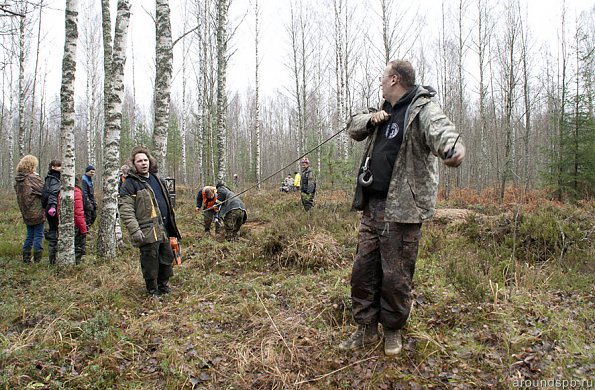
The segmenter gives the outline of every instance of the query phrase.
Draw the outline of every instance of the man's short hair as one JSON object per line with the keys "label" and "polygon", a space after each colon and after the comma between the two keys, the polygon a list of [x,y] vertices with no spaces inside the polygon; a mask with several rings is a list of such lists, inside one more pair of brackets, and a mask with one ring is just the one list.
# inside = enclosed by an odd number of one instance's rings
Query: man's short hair
{"label": "man's short hair", "polygon": [[410,62],[406,60],[394,60],[389,62],[389,64],[391,67],[392,73],[400,75],[401,79],[401,84],[405,87],[410,88],[416,84],[416,78],[415,71],[412,66]]}
{"label": "man's short hair", "polygon": [[62,165],[62,164],[61,160],[57,159],[54,159],[50,161],[48,165],[48,169],[50,170],[54,167],[61,167]]}

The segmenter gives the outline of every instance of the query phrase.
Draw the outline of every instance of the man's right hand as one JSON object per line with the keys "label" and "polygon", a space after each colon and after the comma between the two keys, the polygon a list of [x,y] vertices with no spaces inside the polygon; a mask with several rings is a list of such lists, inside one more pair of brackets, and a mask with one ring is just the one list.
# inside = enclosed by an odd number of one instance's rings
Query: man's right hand
{"label": "man's right hand", "polygon": [[133,243],[141,245],[144,240],[145,237],[142,231],[140,230],[137,231],[131,235],[131,239]]}
{"label": "man's right hand", "polygon": [[47,212],[50,217],[55,217],[56,213],[56,208],[53,206],[51,206],[48,211],[49,212]]}
{"label": "man's right hand", "polygon": [[200,207],[196,207],[195,210],[196,212],[200,212]]}
{"label": "man's right hand", "polygon": [[370,120],[371,124],[375,126],[387,121],[390,117],[390,116],[386,111],[382,110],[372,114],[372,116]]}

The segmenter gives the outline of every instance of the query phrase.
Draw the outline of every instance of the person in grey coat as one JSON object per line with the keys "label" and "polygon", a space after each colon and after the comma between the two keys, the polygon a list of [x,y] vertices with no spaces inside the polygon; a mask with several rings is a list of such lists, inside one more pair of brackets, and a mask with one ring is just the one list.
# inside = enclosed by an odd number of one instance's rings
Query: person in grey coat
{"label": "person in grey coat", "polygon": [[237,195],[226,187],[224,182],[220,182],[216,184],[218,201],[220,205],[219,214],[221,219],[223,219],[225,232],[225,240],[232,241],[238,239],[240,227],[247,221],[247,214],[245,205]]}

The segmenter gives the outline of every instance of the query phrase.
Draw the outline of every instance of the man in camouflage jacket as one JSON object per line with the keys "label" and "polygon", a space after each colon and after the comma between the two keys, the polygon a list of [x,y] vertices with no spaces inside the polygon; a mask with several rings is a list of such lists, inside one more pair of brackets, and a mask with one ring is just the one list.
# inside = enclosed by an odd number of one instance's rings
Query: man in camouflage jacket
{"label": "man in camouflage jacket", "polygon": [[391,61],[386,67],[380,80],[384,101],[381,110],[368,110],[364,113],[354,115],[349,121],[348,130],[350,137],[357,141],[368,140],[358,180],[353,206],[355,210],[363,210],[359,232],[358,245],[351,278],[351,290],[353,317],[359,328],[350,337],[338,346],[345,351],[376,343],[378,339],[378,322],[383,325],[385,355],[397,355],[402,348],[401,333],[409,315],[411,306],[411,287],[421,234],[421,224],[433,216],[438,186],[438,157],[448,166],[460,166],[465,154],[465,149],[456,132],[453,124],[431,98],[436,94],[433,89],[415,84],[415,71],[408,61]]}
{"label": "man in camouflage jacket", "polygon": [[300,189],[301,201],[305,211],[310,211],[314,205],[314,199],[316,192],[316,179],[310,167],[310,162],[308,158],[304,157],[300,162],[302,171],[301,172],[300,185]]}
{"label": "man in camouflage jacket", "polygon": [[174,211],[171,205],[168,191],[164,181],[157,176],[157,161],[150,153],[148,149],[143,147],[135,147],[132,152],[130,160],[128,164],[131,168],[126,179],[121,186],[119,194],[119,209],[121,220],[129,232],[133,245],[139,248],[141,267],[148,293],[153,296],[158,296],[169,292],[168,280],[173,274],[172,262],[174,257],[169,238],[174,237],[181,238],[176,224]]}

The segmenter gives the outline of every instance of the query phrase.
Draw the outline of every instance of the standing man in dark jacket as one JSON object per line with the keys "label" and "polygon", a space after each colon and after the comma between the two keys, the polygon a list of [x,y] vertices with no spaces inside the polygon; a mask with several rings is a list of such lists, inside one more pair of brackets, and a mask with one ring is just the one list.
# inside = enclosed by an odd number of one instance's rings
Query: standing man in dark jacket
{"label": "standing man in dark jacket", "polygon": [[47,176],[46,174],[41,200],[43,208],[44,207],[49,228],[45,235],[45,237],[48,242],[48,255],[50,264],[55,264],[57,251],[58,231],[59,221],[57,211],[59,195],[61,187],[60,181],[62,164],[61,160],[54,159],[50,161]]}
{"label": "standing man in dark jacket", "polygon": [[245,205],[236,194],[227,188],[223,182],[219,182],[217,185],[217,201],[220,205],[219,214],[223,221],[225,229],[225,239],[229,241],[233,241],[237,239],[241,225],[245,223],[247,219],[247,214]]}
{"label": "standing man in dark jacket", "polygon": [[460,165],[465,155],[465,149],[452,123],[433,99],[434,89],[415,84],[415,71],[408,61],[399,60],[388,63],[380,80],[384,101],[381,110],[366,111],[351,117],[347,129],[350,137],[357,141],[368,141],[357,186],[353,209],[363,210],[359,231],[357,250],[352,270],[351,283],[352,313],[358,329],[338,346],[345,351],[375,344],[378,339],[378,323],[382,324],[384,332],[384,353],[390,356],[399,354],[402,348],[401,331],[410,315],[412,282],[421,234],[421,224],[432,216],[435,206],[438,184],[438,160],[442,159],[445,165],[455,167]]}
{"label": "standing man in dark jacket", "polygon": [[83,188],[83,195],[85,216],[85,220],[88,228],[93,224],[96,218],[96,213],[97,207],[94,192],[94,188],[92,179],[96,171],[94,165],[88,165],[85,170],[85,174],[82,176]]}
{"label": "standing man in dark jacket", "polygon": [[304,157],[301,161],[301,180],[300,184],[301,198],[302,204],[305,210],[308,211],[313,207],[314,203],[314,198],[316,191],[316,180],[314,175],[310,168],[310,163],[308,158]]}
{"label": "standing man in dark jacket", "polygon": [[126,179],[121,187],[119,195],[119,210],[121,219],[130,234],[133,245],[139,247],[141,268],[148,293],[152,296],[158,296],[170,292],[168,282],[173,273],[172,263],[174,256],[169,238],[174,237],[182,239],[176,225],[174,211],[171,205],[168,191],[164,181],[157,176],[157,162],[146,147],[137,146],[133,149],[129,163],[130,170]]}

